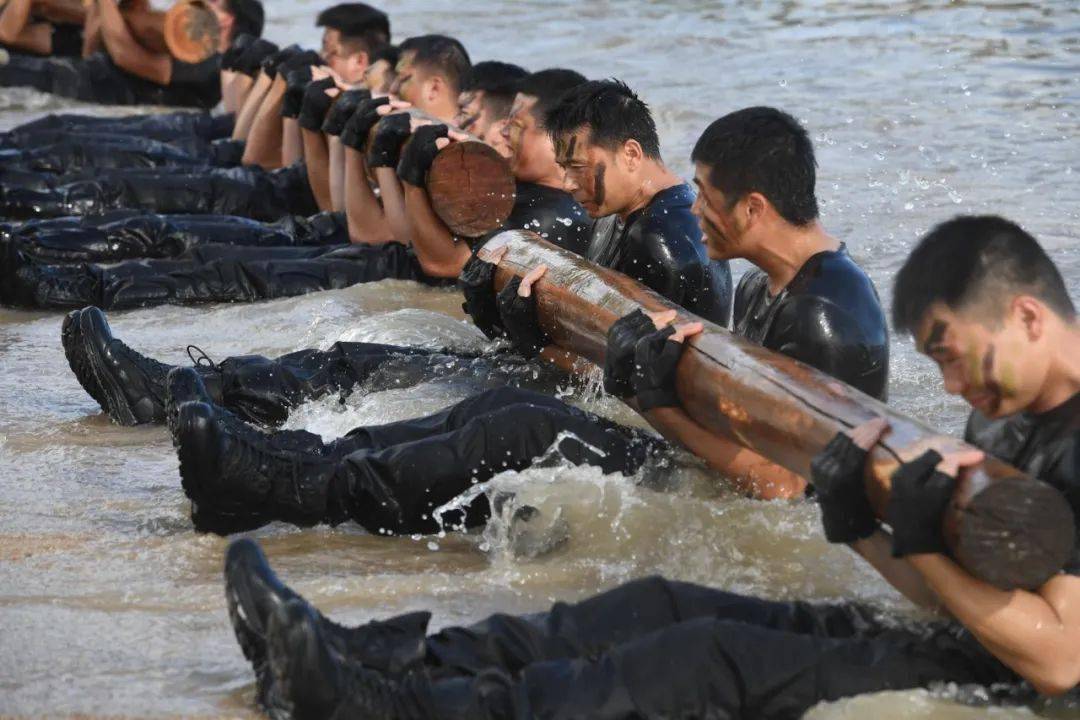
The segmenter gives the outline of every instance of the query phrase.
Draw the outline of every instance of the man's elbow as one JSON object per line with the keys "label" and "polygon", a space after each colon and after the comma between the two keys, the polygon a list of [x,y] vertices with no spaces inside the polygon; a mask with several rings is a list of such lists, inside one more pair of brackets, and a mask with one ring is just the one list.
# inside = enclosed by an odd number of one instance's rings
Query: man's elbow
{"label": "man's elbow", "polygon": [[1056,696],[1071,692],[1080,682],[1080,657],[1071,657],[1067,659],[1057,658],[1040,662],[1039,666],[1025,677],[1039,693],[1049,696]]}
{"label": "man's elbow", "polygon": [[450,279],[456,279],[459,275],[465,263],[462,263],[424,258],[418,253],[418,259],[421,269],[427,277]]}

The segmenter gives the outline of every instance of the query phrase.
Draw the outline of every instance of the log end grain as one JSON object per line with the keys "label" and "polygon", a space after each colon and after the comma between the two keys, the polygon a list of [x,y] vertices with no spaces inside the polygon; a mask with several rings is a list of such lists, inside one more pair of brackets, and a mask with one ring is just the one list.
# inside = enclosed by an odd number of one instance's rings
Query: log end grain
{"label": "log end grain", "polygon": [[165,42],[171,55],[182,62],[191,63],[202,62],[217,52],[220,35],[220,28],[215,14],[208,4],[202,0],[185,0],[172,6],[165,15],[163,31]]}
{"label": "log end grain", "polygon": [[427,188],[433,210],[454,234],[466,237],[478,237],[501,227],[510,216],[515,201],[515,182],[508,163],[491,147],[476,141],[457,142],[442,150],[435,158],[428,175]]}
{"label": "log end grain", "polygon": [[959,563],[975,576],[1004,589],[1018,588],[1031,590],[1040,586],[1061,569],[1073,553],[1076,540],[1075,520],[1071,508],[1062,494],[1050,485],[1022,477],[1000,479],[987,486],[956,511],[954,555]]}

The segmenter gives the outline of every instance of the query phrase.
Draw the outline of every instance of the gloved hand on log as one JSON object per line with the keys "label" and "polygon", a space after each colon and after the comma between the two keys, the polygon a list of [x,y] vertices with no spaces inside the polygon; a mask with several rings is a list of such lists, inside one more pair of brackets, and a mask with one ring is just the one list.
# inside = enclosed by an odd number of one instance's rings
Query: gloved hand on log
{"label": "gloved hand on log", "polygon": [[411,116],[406,113],[397,113],[383,117],[376,128],[368,153],[368,165],[373,168],[384,167],[396,168],[399,162],[402,146],[411,134]]}
{"label": "gloved hand on log", "polygon": [[301,109],[306,88],[313,81],[310,66],[305,66],[288,71],[285,76],[286,82],[286,88],[281,109],[281,116],[285,118],[298,118]]}
{"label": "gloved hand on log", "polygon": [[532,291],[532,286],[547,270],[547,265],[540,265],[521,278],[516,277],[506,284],[498,294],[497,301],[501,322],[509,338],[517,350],[528,358],[536,357],[551,341],[539,325],[536,304],[536,295]]}
{"label": "gloved hand on log", "polygon": [[495,254],[487,258],[481,245],[468,260],[459,277],[458,283],[466,299],[462,306],[463,311],[471,317],[475,325],[491,340],[504,335],[494,287],[494,275],[498,263],[508,248],[500,248]]}
{"label": "gloved hand on log", "polygon": [[261,69],[267,74],[270,79],[275,79],[280,68],[285,63],[292,58],[304,52],[299,45],[293,44],[265,57],[261,64]]}
{"label": "gloved hand on log", "polygon": [[870,536],[879,525],[866,493],[864,477],[868,451],[887,427],[885,420],[875,420],[854,429],[851,435],[839,432],[811,462],[811,482],[819,503],[826,539],[831,543],[851,543]]}
{"label": "gloved hand on log", "polygon": [[961,468],[981,462],[984,458],[982,451],[975,449],[951,452],[944,457],[936,450],[931,449],[912,461],[902,464],[892,475],[889,499],[884,516],[891,527],[893,536],[892,555],[896,557],[928,553],[947,553],[947,547],[942,531],[944,513],[951,502]]}
{"label": "gloved hand on log", "polygon": [[446,124],[421,125],[413,131],[411,141],[402,153],[397,168],[398,177],[404,182],[417,187],[423,187],[425,182],[428,171],[440,149],[437,143],[438,139],[449,137],[449,128]]}
{"label": "gloved hand on log", "polygon": [[381,118],[377,111],[380,106],[389,104],[389,98],[385,97],[371,98],[361,101],[341,132],[340,138],[343,144],[358,151],[363,151],[367,143],[370,130]]}
{"label": "gloved hand on log", "polygon": [[221,68],[224,70],[236,71],[238,62],[244,51],[254,43],[255,37],[246,33],[241,33],[235,37],[229,47],[221,56]]}
{"label": "gloved hand on log", "polygon": [[604,377],[604,389],[608,393],[624,399],[633,396],[634,392],[631,378],[633,373],[635,348],[639,340],[657,330],[653,319],[639,309],[614,322],[607,333],[607,346],[605,354]]}
{"label": "gloved hand on log", "polygon": [[[317,132],[321,131],[324,120],[333,102],[333,97],[326,92],[337,87],[333,78],[326,78],[310,83],[305,90],[298,119],[298,123],[301,128]],[[335,95],[339,92],[335,90]]]}
{"label": "gloved hand on log", "polygon": [[327,113],[321,129],[324,133],[334,136],[340,136],[346,124],[362,101],[370,99],[371,95],[369,90],[358,88],[348,90],[342,93]]}
{"label": "gloved hand on log", "polygon": [[236,71],[252,77],[258,73],[263,61],[277,53],[279,49],[275,43],[264,39],[258,38],[240,54],[236,61],[235,66]]}

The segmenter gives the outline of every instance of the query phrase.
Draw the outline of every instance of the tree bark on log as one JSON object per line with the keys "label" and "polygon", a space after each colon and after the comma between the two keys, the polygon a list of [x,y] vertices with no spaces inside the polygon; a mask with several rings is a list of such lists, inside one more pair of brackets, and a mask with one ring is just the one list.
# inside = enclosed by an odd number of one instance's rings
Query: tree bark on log
{"label": "tree bark on log", "polygon": [[[468,140],[453,143],[439,151],[429,171],[426,182],[426,188],[433,210],[454,235],[470,238],[478,237],[502,227],[511,214],[516,196],[516,184],[508,162],[487,144],[470,135]],[[453,129],[452,125],[414,108],[403,110],[414,118],[447,125]],[[378,129],[377,123],[371,130],[368,142]]]}
{"label": "tree bark on log", "polygon": [[[508,247],[496,273],[496,288],[544,263],[550,269],[535,286],[540,324],[558,346],[602,365],[608,328],[617,319],[639,308],[647,311],[678,310],[678,322],[702,321],[707,329],[689,342],[677,368],[677,390],[685,411],[708,430],[736,442],[807,478],[811,460],[836,433],[883,415],[890,423],[889,433],[872,449],[867,471],[867,493],[880,518],[884,514],[892,473],[900,462],[919,456],[933,441],[952,447],[967,447],[962,441],[943,435],[847,385],[804,364],[754,344],[692,314],[624,275],[598,266],[523,231],[504,231],[488,241],[486,248]],[[1075,523],[1069,504],[1058,490],[990,457],[961,478],[945,521],[944,533],[956,561],[974,575],[1001,588],[1036,588],[1061,569],[1072,553],[1075,542]]]}

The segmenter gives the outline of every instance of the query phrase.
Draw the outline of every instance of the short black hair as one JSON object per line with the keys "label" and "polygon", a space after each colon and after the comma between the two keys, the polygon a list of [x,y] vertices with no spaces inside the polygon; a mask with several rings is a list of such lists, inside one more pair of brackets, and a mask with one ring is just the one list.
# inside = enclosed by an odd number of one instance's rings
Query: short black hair
{"label": "short black hair", "polygon": [[246,34],[256,37],[261,37],[264,26],[265,18],[264,8],[260,0],[227,0],[226,6],[229,13],[233,15],[233,38],[242,34]]}
{"label": "short black hair", "polygon": [[789,114],[772,107],[751,107],[728,114],[711,123],[698,140],[691,154],[691,160],[710,167],[709,183],[727,196],[729,208],[750,192],[758,192],[765,196],[785,220],[794,225],[805,226],[817,218],[819,213],[815,190],[817,165],[812,143],[805,129]]}
{"label": "short black hair", "polygon": [[529,74],[521,80],[517,87],[517,92],[536,98],[536,103],[532,109],[532,113],[542,126],[544,123],[546,114],[565,93],[572,88],[587,82],[586,76],[572,70],[561,68],[550,68]]}
{"label": "short black hair", "polygon": [[1037,298],[1070,323],[1076,318],[1076,310],[1059,271],[1035,238],[1014,223],[998,216],[959,216],[937,226],[924,236],[906,260],[895,279],[892,315],[894,328],[901,332],[914,333],[932,304],[940,301],[955,311],[978,306],[990,323],[1000,320],[1001,306],[1017,294],[1027,294]]}
{"label": "short black hair", "polygon": [[496,61],[484,61],[474,65],[462,83],[461,92],[484,92],[482,103],[493,117],[502,118],[509,114],[519,82],[528,75],[528,71],[518,65]]}
{"label": "short black hair", "polygon": [[400,55],[399,47],[391,44],[386,44],[369,55],[369,63],[374,63],[381,60],[385,60],[393,69],[397,65]]}
{"label": "short black hair", "polygon": [[614,79],[589,81],[578,85],[565,92],[557,102],[545,115],[544,124],[554,141],[571,134],[584,127],[588,128],[591,143],[609,149],[614,149],[631,139],[639,142],[646,157],[657,160],[661,159],[657,129],[649,108],[625,83]]}
{"label": "short black hair", "polygon": [[402,56],[412,52],[414,64],[434,69],[443,75],[450,84],[454,92],[460,92],[461,87],[472,66],[468,53],[461,42],[448,36],[432,34],[412,37],[401,43],[399,50]]}
{"label": "short black hair", "polygon": [[343,42],[353,46],[353,50],[366,52],[370,56],[390,41],[390,24],[388,16],[380,10],[364,3],[342,3],[323,10],[317,17],[316,26],[338,30]]}

